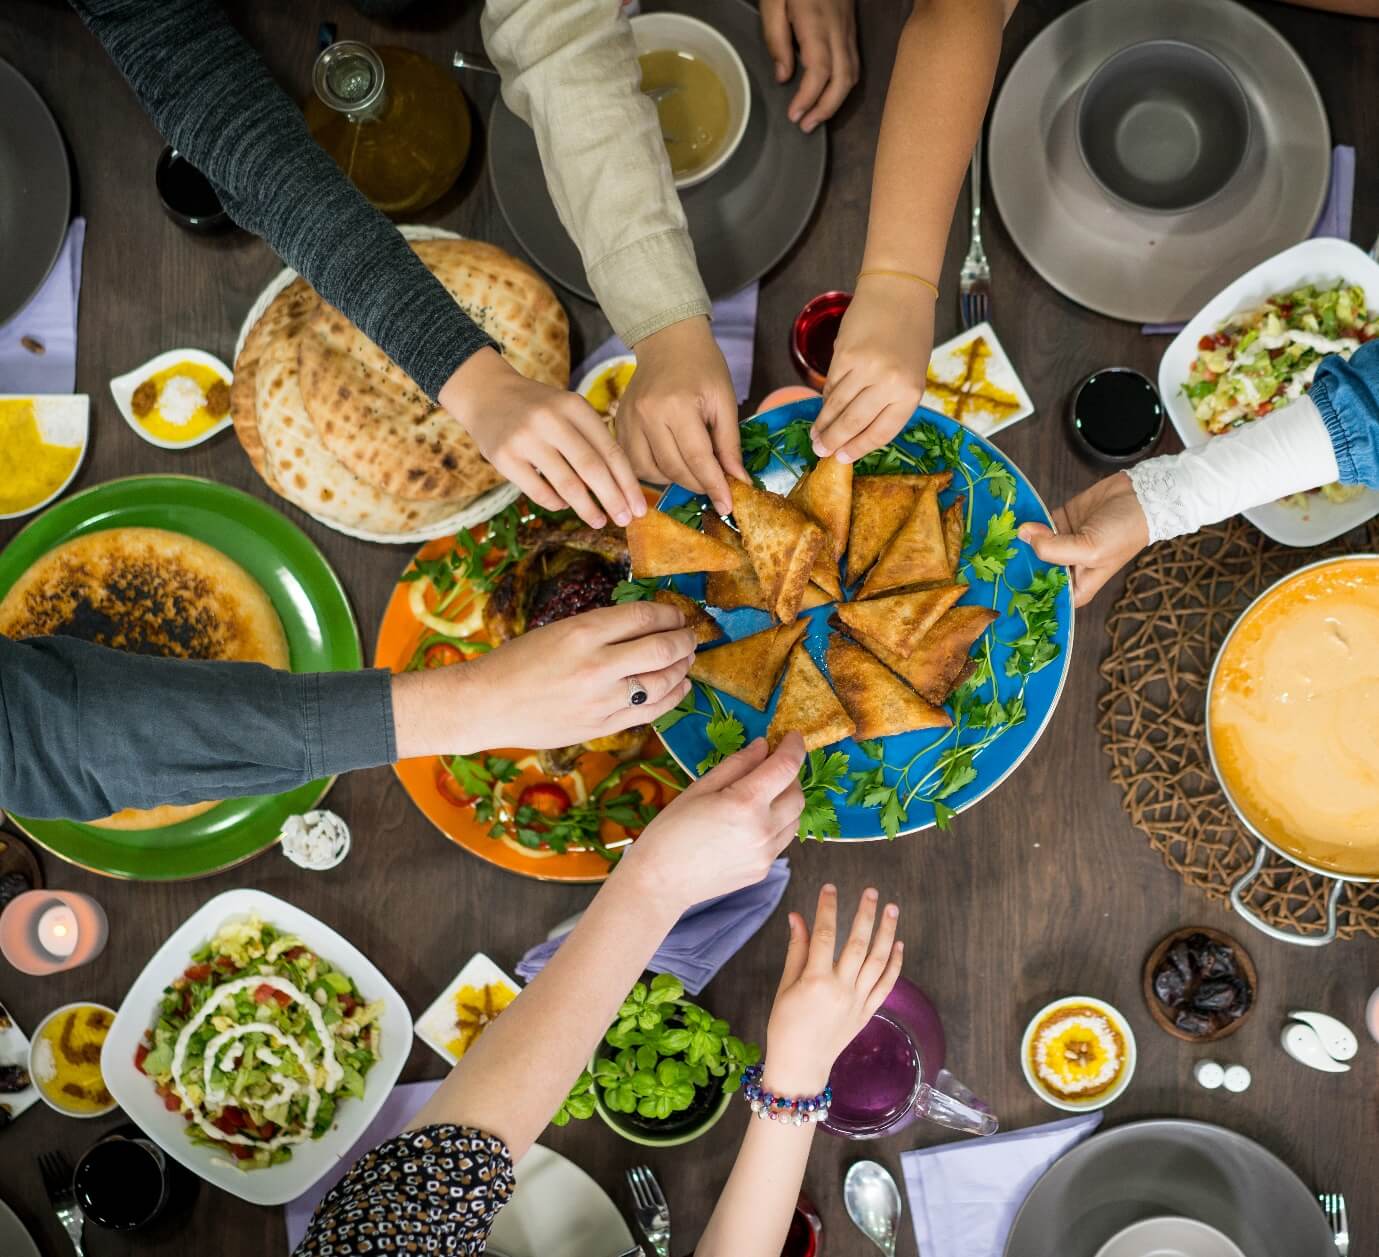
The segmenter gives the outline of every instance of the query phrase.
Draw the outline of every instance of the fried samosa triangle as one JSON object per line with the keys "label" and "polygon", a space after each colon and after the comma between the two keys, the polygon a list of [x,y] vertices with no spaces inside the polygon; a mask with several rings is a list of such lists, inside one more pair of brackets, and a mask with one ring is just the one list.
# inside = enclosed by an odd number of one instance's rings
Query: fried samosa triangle
{"label": "fried samosa triangle", "polygon": [[775,710],[767,732],[768,744],[773,751],[788,732],[795,731],[801,734],[807,751],[830,745],[853,735],[855,725],[801,641],[790,653]]}
{"label": "fried samosa triangle", "polygon": [[751,608],[769,610],[766,596],[737,534],[726,522],[712,512],[706,512],[703,518],[703,527],[706,534],[730,546],[740,558],[740,566],[729,571],[709,572],[706,577],[706,602],[723,609]]}
{"label": "fried samosa triangle", "polygon": [[920,488],[908,517],[886,546],[868,574],[858,594],[863,599],[918,583],[945,580],[951,577],[941,520],[936,487],[931,483]]}
{"label": "fried samosa triangle", "polygon": [[856,726],[854,736],[860,740],[879,738],[927,728],[949,727],[952,722],[947,712],[923,699],[866,648],[836,634],[829,643],[827,662],[835,692]]}
{"label": "fried samosa triangle", "polygon": [[842,558],[847,548],[851,519],[854,469],[852,463],[840,463],[835,456],[818,460],[813,469],[799,480],[788,496],[789,500],[798,506],[823,529],[831,544],[825,548],[835,563]]}
{"label": "fried samosa triangle", "polygon": [[765,710],[790,650],[803,636],[809,627],[806,619],[783,624],[697,654],[690,668],[690,677],[736,698],[760,711]]}
{"label": "fried samosa triangle", "polygon": [[696,601],[677,591],[668,589],[657,589],[653,595],[653,601],[674,607],[681,611],[685,619],[685,626],[695,633],[697,644],[701,645],[717,641],[724,636],[722,628]]}
{"label": "fried samosa triangle", "polygon": [[946,471],[930,475],[864,475],[854,477],[852,488],[852,508],[847,552],[846,581],[850,586],[860,580],[904,522],[912,508],[918,488],[932,482],[940,492],[951,484],[952,472]]}
{"label": "fried samosa triangle", "polygon": [[905,593],[868,600],[839,604],[836,616],[855,637],[866,645],[877,644],[903,658],[909,658],[931,628],[967,590],[967,585],[951,584],[932,589]]}
{"label": "fried samosa triangle", "polygon": [[831,595],[811,581],[807,587],[801,605],[801,610],[807,610],[827,605],[839,599]]}
{"label": "fried samosa triangle", "polygon": [[776,618],[783,622],[792,621],[798,614],[816,559],[826,543],[824,531],[795,506],[782,497],[734,479],[731,483],[734,515],[747,553]]}
{"label": "fried samosa triangle", "polygon": [[942,705],[962,678],[970,662],[968,652],[987,627],[999,617],[993,610],[974,604],[961,604],[948,610],[929,631],[908,660],[878,646],[872,651],[923,698],[936,705]]}
{"label": "fried samosa triangle", "polygon": [[689,573],[732,570],[740,564],[740,557],[726,544],[680,522],[664,512],[652,508],[644,516],[631,520],[626,529],[633,578],[643,578]]}
{"label": "fried samosa triangle", "polygon": [[950,571],[950,579],[956,578],[965,534],[965,495],[959,494],[951,504],[942,513],[941,524],[946,554]]}

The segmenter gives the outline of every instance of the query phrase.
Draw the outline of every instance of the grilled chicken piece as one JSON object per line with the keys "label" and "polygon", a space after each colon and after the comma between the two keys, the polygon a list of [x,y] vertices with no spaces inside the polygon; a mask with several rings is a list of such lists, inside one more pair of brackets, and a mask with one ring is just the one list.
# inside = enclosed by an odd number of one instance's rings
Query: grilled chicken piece
{"label": "grilled chicken piece", "polygon": [[647,726],[634,727],[609,736],[570,746],[540,751],[538,757],[542,771],[551,776],[560,776],[571,771],[582,754],[589,750],[611,754],[620,762],[635,758],[646,740]]}

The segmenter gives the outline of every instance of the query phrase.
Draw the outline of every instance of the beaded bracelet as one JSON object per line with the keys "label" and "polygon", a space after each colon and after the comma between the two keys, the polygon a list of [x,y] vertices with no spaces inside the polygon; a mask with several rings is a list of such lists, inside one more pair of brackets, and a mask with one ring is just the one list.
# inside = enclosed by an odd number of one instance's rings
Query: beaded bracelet
{"label": "beaded bracelet", "polygon": [[831,1087],[826,1086],[823,1092],[813,1097],[792,1099],[776,1096],[764,1090],[760,1085],[763,1074],[762,1065],[751,1066],[742,1073],[741,1082],[744,1096],[749,1101],[752,1112],[761,1120],[781,1121],[798,1126],[827,1119],[832,1098]]}

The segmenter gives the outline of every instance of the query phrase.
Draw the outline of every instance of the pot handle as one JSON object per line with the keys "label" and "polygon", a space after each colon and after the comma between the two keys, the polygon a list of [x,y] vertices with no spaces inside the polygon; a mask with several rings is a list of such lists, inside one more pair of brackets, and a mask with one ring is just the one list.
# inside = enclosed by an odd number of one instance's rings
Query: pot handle
{"label": "pot handle", "polygon": [[1247,888],[1260,874],[1268,854],[1268,848],[1261,844],[1252,865],[1231,887],[1229,897],[1232,908],[1252,926],[1277,941],[1308,947],[1320,947],[1331,943],[1337,936],[1338,901],[1345,885],[1342,880],[1334,879],[1327,900],[1327,925],[1323,934],[1305,935],[1280,929],[1262,920],[1245,906],[1244,895]]}

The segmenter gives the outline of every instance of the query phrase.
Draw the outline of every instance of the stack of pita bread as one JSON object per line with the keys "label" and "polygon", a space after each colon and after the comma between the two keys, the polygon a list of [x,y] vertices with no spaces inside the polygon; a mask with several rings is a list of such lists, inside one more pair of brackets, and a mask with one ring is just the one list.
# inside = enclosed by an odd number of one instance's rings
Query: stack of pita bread
{"label": "stack of pita bread", "polygon": [[[969,651],[998,613],[960,600],[969,586],[956,580],[965,534],[965,500],[961,495],[943,509],[938,494],[950,486],[952,474],[854,476],[852,466],[828,457],[817,464],[786,497],[740,482],[732,483],[735,529],[710,511],[702,517],[702,532],[657,510],[627,527],[634,578],[706,572],[706,602],[723,609],[751,607],[771,612],[777,624],[696,656],[689,675],[764,712],[779,681],[781,686],[767,737],[773,747],[789,730],[800,731],[809,750],[848,738],[873,739],[953,723],[942,705],[976,666]],[[826,661],[832,684],[805,649],[808,620],[797,618],[801,610],[836,602]],[[705,645],[721,636],[715,621],[696,606],[688,621]],[[685,596],[659,590],[655,597],[684,608]],[[855,600],[847,600],[843,585],[855,588]]]}
{"label": "stack of pita bread", "polygon": [[[405,540],[449,520],[504,482],[456,419],[440,409],[372,342],[298,277],[279,293],[249,331],[235,364],[231,412],[238,437],[255,470],[276,492],[323,522],[343,529]],[[526,377],[563,389],[569,384],[569,321],[551,289],[532,269],[495,246],[471,240],[437,239],[412,242],[415,252],[469,314],[501,346],[508,362]]]}

